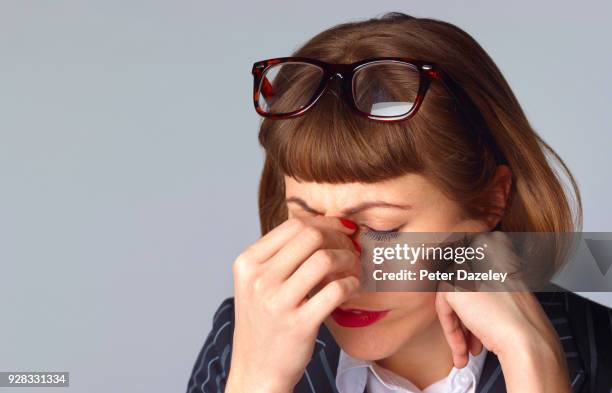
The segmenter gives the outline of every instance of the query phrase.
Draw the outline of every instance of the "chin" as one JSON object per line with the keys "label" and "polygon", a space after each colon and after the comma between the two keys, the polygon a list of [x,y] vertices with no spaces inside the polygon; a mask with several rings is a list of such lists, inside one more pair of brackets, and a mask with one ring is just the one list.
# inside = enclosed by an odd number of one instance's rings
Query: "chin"
{"label": "chin", "polygon": [[352,357],[359,359],[374,361],[384,359],[391,356],[414,340],[419,340],[425,332],[429,330],[433,322],[437,320],[434,303],[436,295],[428,292],[422,293],[411,292],[413,293],[371,293],[365,294],[353,300],[346,308],[351,308],[371,310],[391,310],[385,317],[369,325],[360,327],[348,327],[338,324],[331,315],[325,320],[325,324],[342,350]]}
{"label": "chin", "polygon": [[394,340],[383,327],[372,326],[357,328],[350,328],[340,326],[329,318],[325,323],[335,340],[343,351],[352,357],[360,359],[373,361],[383,359],[390,356],[396,352],[403,343],[404,340],[400,338]]}

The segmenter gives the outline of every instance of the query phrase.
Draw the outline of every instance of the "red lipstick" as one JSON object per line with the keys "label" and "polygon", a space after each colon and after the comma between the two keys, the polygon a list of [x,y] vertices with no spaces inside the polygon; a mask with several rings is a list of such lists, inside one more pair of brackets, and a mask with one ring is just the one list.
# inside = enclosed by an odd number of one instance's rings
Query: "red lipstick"
{"label": "red lipstick", "polygon": [[389,312],[388,310],[382,311],[372,311],[356,309],[348,309],[344,310],[340,308],[336,308],[331,315],[335,322],[344,327],[364,327],[373,324],[381,319]]}

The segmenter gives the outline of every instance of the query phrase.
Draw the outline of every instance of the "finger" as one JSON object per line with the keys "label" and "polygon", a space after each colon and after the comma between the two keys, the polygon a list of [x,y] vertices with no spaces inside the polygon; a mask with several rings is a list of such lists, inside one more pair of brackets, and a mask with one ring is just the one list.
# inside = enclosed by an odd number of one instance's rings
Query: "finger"
{"label": "finger", "polygon": [[278,293],[280,301],[285,302],[287,306],[296,306],[318,285],[322,282],[324,278],[344,273],[358,276],[360,273],[359,257],[355,252],[343,249],[325,249],[318,250],[301,265],[281,286]]}
{"label": "finger", "polygon": [[275,254],[292,238],[309,226],[322,227],[326,227],[337,230],[348,235],[352,235],[355,231],[357,227],[352,221],[330,217],[310,217],[308,218],[292,218],[285,221],[250,246],[244,251],[243,256],[252,261],[261,262],[268,260]]}
{"label": "finger", "polygon": [[302,305],[299,311],[300,315],[305,318],[310,318],[319,324],[323,322],[332,312],[335,309],[350,298],[357,293],[360,285],[359,279],[354,276],[348,276],[329,283]]}
{"label": "finger", "polygon": [[356,223],[348,219],[336,217],[318,216],[305,218],[304,220],[309,224],[318,227],[322,228],[326,228],[344,233],[347,235],[352,235],[356,231],[358,227]]}
{"label": "finger", "polygon": [[448,302],[444,299],[443,294],[438,293],[436,300],[436,309],[443,331],[445,337],[452,352],[454,367],[461,368],[468,364],[468,350],[466,338],[460,320]]}
{"label": "finger", "polygon": [[472,355],[476,356],[482,352],[483,346],[482,342],[475,336],[472,332],[468,331],[469,334],[468,339],[468,343],[469,351]]}
{"label": "finger", "polygon": [[318,250],[323,249],[346,249],[356,253],[355,248],[350,238],[345,234],[338,231],[323,227],[309,226],[297,234],[288,242],[266,263],[266,267],[278,282],[284,281],[290,277],[297,269],[305,261]]}
{"label": "finger", "polygon": [[262,262],[267,260],[271,257],[286,243],[298,233],[305,228],[307,224],[305,220],[299,219],[289,219],[280,224],[254,243],[247,247],[242,254],[243,258],[256,262]]}

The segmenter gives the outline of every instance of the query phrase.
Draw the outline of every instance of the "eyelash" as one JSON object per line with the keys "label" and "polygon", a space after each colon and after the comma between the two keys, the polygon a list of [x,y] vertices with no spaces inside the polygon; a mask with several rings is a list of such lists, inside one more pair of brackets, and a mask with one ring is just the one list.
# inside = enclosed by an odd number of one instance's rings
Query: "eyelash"
{"label": "eyelash", "polygon": [[398,237],[400,232],[399,231],[400,227],[395,228],[390,230],[382,231],[372,229],[368,227],[368,230],[363,234],[367,237],[373,240],[378,241],[389,241]]}

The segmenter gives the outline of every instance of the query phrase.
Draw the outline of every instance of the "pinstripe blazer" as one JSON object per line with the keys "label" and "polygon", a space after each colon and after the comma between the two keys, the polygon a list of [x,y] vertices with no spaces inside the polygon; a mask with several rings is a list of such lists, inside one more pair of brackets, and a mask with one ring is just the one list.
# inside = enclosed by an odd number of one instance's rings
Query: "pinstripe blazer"
{"label": "pinstripe blazer", "polygon": [[[568,292],[547,292],[536,295],[559,336],[566,356],[573,392],[588,393],[612,393],[612,313],[610,309]],[[230,367],[234,317],[234,298],[227,298],[218,308],[213,318],[213,325],[197,358],[187,388],[188,393],[223,392]],[[294,391],[300,393],[311,393],[336,392],[335,379],[339,356],[339,348],[325,325],[320,326],[312,357]],[[499,393],[506,392],[504,380],[499,361],[493,353],[489,352],[475,393]]]}

